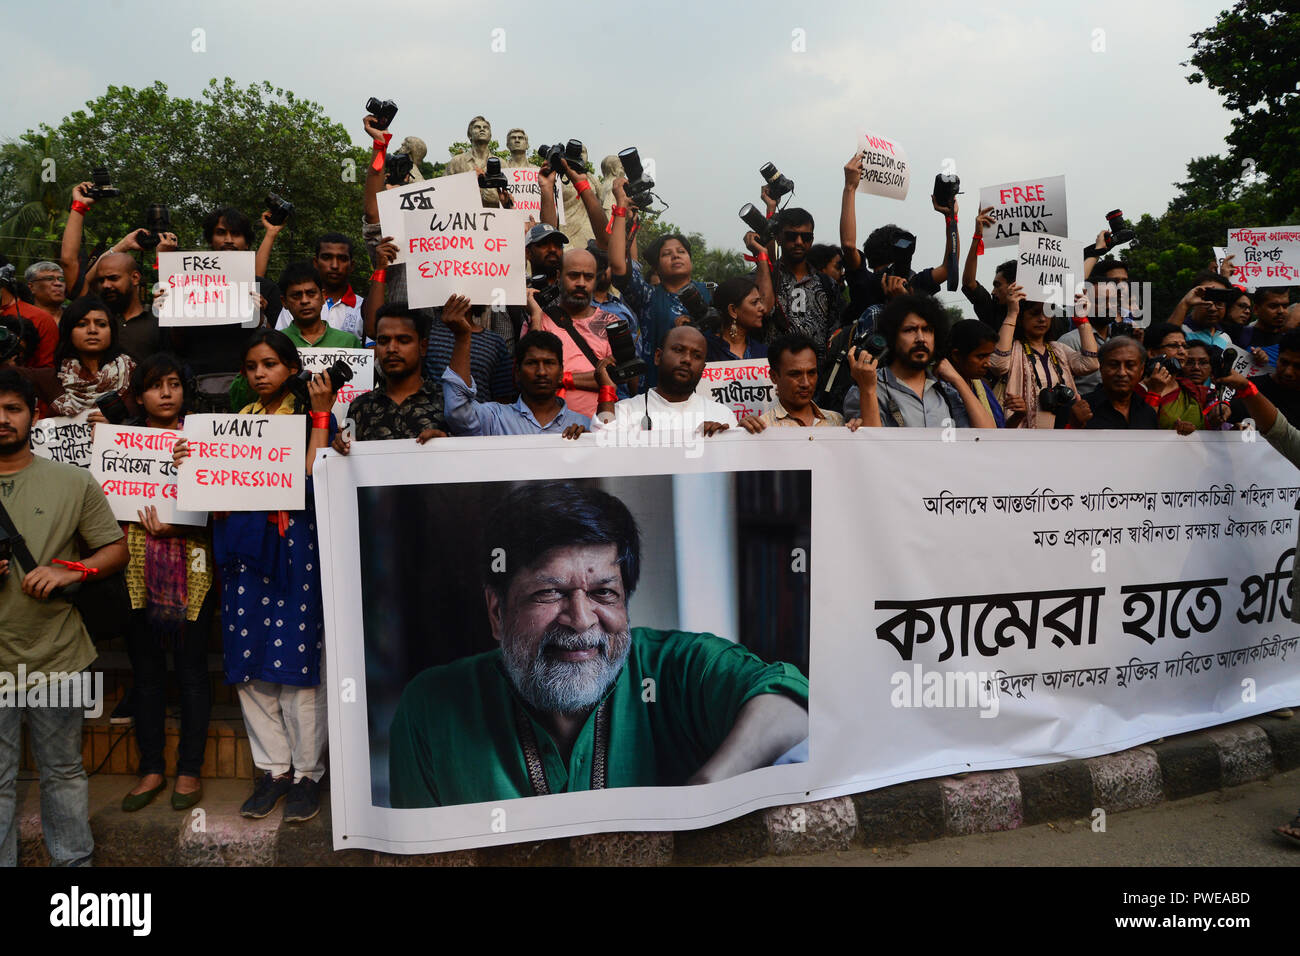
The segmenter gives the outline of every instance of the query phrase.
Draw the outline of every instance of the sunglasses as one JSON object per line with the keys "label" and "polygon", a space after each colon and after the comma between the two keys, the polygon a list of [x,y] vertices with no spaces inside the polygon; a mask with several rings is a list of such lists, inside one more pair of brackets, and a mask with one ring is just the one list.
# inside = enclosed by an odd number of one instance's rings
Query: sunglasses
{"label": "sunglasses", "polygon": [[802,241],[810,244],[813,240],[814,233],[810,231],[806,231],[784,230],[783,235],[784,241],[789,242]]}

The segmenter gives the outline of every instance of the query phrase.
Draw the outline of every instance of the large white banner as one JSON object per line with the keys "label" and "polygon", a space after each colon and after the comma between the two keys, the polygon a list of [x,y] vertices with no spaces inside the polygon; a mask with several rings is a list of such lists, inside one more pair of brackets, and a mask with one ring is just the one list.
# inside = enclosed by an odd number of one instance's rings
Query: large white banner
{"label": "large white banner", "polygon": [[[421,853],[605,831],[682,829],[708,826],[762,807],[844,795],[914,779],[1097,755],[1300,703],[1300,629],[1289,621],[1300,473],[1263,441],[1226,433],[957,431],[870,429],[768,430],[757,436],[732,431],[698,442],[698,448],[606,446],[541,437],[354,444],[351,456],[323,455],[315,467],[330,678],[329,707],[335,847]],[[729,694],[723,687],[645,682],[645,633],[634,632],[632,653],[609,698],[624,709],[606,726],[609,786],[594,790],[584,740],[600,733],[599,714],[583,725],[570,767],[551,759],[537,722],[510,716],[506,670],[495,666],[494,649],[544,625],[538,607],[568,607],[563,575],[508,549],[494,556],[493,509],[516,493],[542,502],[553,480],[574,488],[596,485],[628,508],[641,531],[641,581],[627,608],[628,625],[682,633],[673,639],[711,646],[707,632],[737,641],[761,662],[785,661],[784,682],[807,673],[807,737],[794,746],[764,737],[768,765],[697,781],[690,771],[719,757],[721,728],[700,715]],[[504,631],[490,629],[479,574],[505,573],[517,559],[528,587],[558,588],[556,602],[535,602]],[[544,790],[529,791],[528,755],[540,748]],[[413,595],[391,558],[410,550]],[[443,539],[462,543],[447,561],[433,564]],[[566,661],[597,653],[569,648]],[[664,752],[684,766],[655,763]]]}

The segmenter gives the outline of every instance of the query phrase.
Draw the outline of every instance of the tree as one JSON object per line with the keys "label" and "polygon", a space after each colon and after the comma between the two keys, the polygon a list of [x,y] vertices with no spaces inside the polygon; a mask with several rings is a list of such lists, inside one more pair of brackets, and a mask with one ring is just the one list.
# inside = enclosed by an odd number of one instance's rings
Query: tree
{"label": "tree", "polygon": [[[229,79],[210,81],[198,100],[170,96],[162,82],[142,89],[110,86],[104,95],[63,119],[55,129],[44,124],[18,140],[25,152],[46,150],[57,166],[56,203],[44,228],[60,236],[73,184],[89,179],[92,167],[106,166],[122,197],[97,202],[87,221],[87,244],[110,243],[143,224],[144,210],[151,203],[165,204],[183,249],[202,246],[202,218],[217,205],[234,205],[256,221],[273,191],[295,204],[295,214],[272,259],[272,277],[289,259],[310,256],[316,235],[326,231],[343,231],[360,246],[360,206],[367,152],[353,146],[345,129],[325,116],[320,106],[265,82],[242,88]],[[0,159],[0,207],[7,221],[31,205],[30,183],[10,180],[20,158],[7,149]]]}
{"label": "tree", "polygon": [[61,185],[57,180],[58,165],[55,142],[51,136],[29,133],[0,148],[0,207],[0,242],[10,253],[9,257],[20,271],[33,262],[43,260],[57,260],[60,246],[61,228],[70,199],[71,184]]}
{"label": "tree", "polygon": [[1225,106],[1236,113],[1228,138],[1231,171],[1249,182],[1258,174],[1267,176],[1271,192],[1266,216],[1270,223],[1292,222],[1300,207],[1300,166],[1295,161],[1296,142],[1300,137],[1300,96],[1297,92],[1297,64],[1300,60],[1300,18],[1271,0],[1239,0],[1231,9],[1220,14],[1212,27],[1193,34],[1190,84],[1205,83],[1225,96]]}
{"label": "tree", "polygon": [[701,233],[686,233],[675,225],[663,220],[657,214],[651,213],[642,217],[640,230],[637,235],[637,245],[643,265],[650,265],[647,256],[648,249],[661,236],[674,233],[685,235],[691,245],[692,259],[692,278],[698,281],[719,283],[733,277],[745,275],[752,272],[752,265],[744,260],[741,252],[709,247]]}

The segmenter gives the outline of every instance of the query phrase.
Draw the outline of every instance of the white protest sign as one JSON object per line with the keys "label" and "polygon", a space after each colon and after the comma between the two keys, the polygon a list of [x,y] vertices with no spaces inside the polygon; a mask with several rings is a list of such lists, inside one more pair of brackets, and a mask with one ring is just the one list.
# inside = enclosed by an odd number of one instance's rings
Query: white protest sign
{"label": "white protest sign", "polygon": [[32,450],[37,455],[54,461],[72,464],[82,467],[89,467],[91,459],[91,446],[93,425],[86,422],[89,411],[70,417],[65,416],[44,418],[33,422],[31,437]]}
{"label": "white protest sign", "polygon": [[408,184],[380,192],[376,197],[380,220],[381,234],[392,238],[399,251],[395,263],[405,262],[408,257],[406,240],[408,215],[415,214],[417,224],[422,213],[425,217],[437,207],[445,204],[474,207],[481,204],[481,196],[477,183],[477,173],[467,172]]}
{"label": "white protest sign", "polygon": [[910,172],[906,152],[901,145],[891,139],[868,132],[864,132],[859,135],[858,144],[862,168],[862,177],[858,186],[858,192],[884,196],[901,200],[906,198],[910,183]]}
{"label": "white protest sign", "polygon": [[1054,176],[983,187],[980,191],[979,209],[992,206],[993,228],[985,232],[983,239],[986,246],[1014,245],[1020,232],[1067,235],[1065,176]]}
{"label": "white protest sign", "polygon": [[221,511],[302,510],[305,500],[305,480],[306,423],[303,415],[193,414],[186,418],[183,432],[191,453],[178,470],[178,505],[187,510]]}
{"label": "white protest sign", "polygon": [[486,209],[476,204],[470,207],[444,208],[423,215],[422,223],[414,223],[408,218],[407,249],[410,254],[407,273],[408,303],[411,308],[440,307],[453,294],[468,296],[474,305],[526,305],[524,262],[524,226],[529,214],[518,210]]}
{"label": "white protest sign", "polygon": [[1300,226],[1236,228],[1228,232],[1227,253],[1234,257],[1231,280],[1237,284],[1244,284],[1248,292],[1259,288],[1294,285],[1300,282]]}
{"label": "white protest sign", "polygon": [[751,415],[760,414],[775,400],[775,388],[770,376],[770,364],[766,358],[730,361],[710,362],[705,367],[696,392],[729,407],[739,420]]}
{"label": "white protest sign", "polygon": [[374,353],[372,349],[316,348],[306,348],[298,350],[303,371],[326,372],[337,361],[342,361],[350,367],[354,377],[337,392],[335,404],[332,409],[336,422],[341,423],[345,420],[349,404],[358,396],[372,390],[374,386]]}
{"label": "white protest sign", "polygon": [[1227,255],[1227,247],[1213,246],[1212,249],[1215,261],[1215,268],[1217,272],[1222,269],[1223,262]]}
{"label": "white protest sign", "polygon": [[531,166],[509,167],[502,169],[508,181],[508,189],[512,197],[515,209],[531,214],[540,221],[540,203],[541,195],[538,180],[539,167]]}
{"label": "white protest sign", "polygon": [[168,524],[203,526],[207,520],[207,513],[180,511],[177,506],[176,470],[173,464],[173,447],[183,433],[179,430],[101,424],[95,427],[91,451],[90,471],[101,484],[117,521],[138,522],[139,512],[150,506],[156,507],[159,520]]}
{"label": "white protest sign", "polygon": [[1083,281],[1084,247],[1082,242],[1055,235],[1023,232],[1019,236],[1019,249],[1016,282],[1023,287],[1028,300],[1054,303],[1058,306],[1073,305],[1075,286]]}
{"label": "white protest sign", "polygon": [[251,251],[190,251],[158,253],[159,286],[166,294],[159,307],[159,326],[202,326],[240,324],[254,320],[260,311],[255,275],[255,253]]}

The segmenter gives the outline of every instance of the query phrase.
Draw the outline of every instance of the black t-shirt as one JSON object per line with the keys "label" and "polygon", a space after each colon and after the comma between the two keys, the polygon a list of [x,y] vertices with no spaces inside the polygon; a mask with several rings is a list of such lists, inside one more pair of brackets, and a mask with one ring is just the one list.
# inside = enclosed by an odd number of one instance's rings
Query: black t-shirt
{"label": "black t-shirt", "polygon": [[[243,349],[254,330],[237,325],[213,325],[170,330],[172,349],[188,364],[193,375],[232,373],[240,371]],[[270,279],[258,278],[259,290],[267,300],[265,315],[274,317],[279,315],[281,308],[281,295],[278,286]]]}
{"label": "black t-shirt", "polygon": [[[882,281],[886,271],[873,271],[864,266],[845,273],[845,281],[849,294],[849,304],[844,321],[856,321],[866,309],[874,305],[883,304],[886,300],[883,292]],[[921,295],[934,295],[940,290],[940,284],[934,280],[932,267],[913,273],[909,281],[913,293]]]}
{"label": "black t-shirt", "polygon": [[[1288,389],[1278,384],[1272,375],[1262,375],[1248,379],[1257,386],[1261,394],[1271,402],[1286,418],[1288,422],[1300,422],[1300,390]],[[1251,417],[1242,399],[1235,396],[1230,405],[1230,422],[1239,423]]]}
{"label": "black t-shirt", "polygon": [[158,318],[151,309],[146,309],[127,321],[118,316],[121,325],[119,340],[122,349],[138,364],[151,356],[164,349],[164,341],[159,326]]}
{"label": "black t-shirt", "polygon": [[[1085,426],[1085,430],[1136,429],[1150,429],[1154,430],[1159,428],[1157,411],[1147,404],[1136,394],[1131,397],[1129,407],[1129,416],[1127,420],[1114,407],[1103,389],[1099,388],[1082,397],[1092,410],[1092,417]],[[1056,415],[1056,428],[1064,428],[1071,419],[1068,413]]]}

